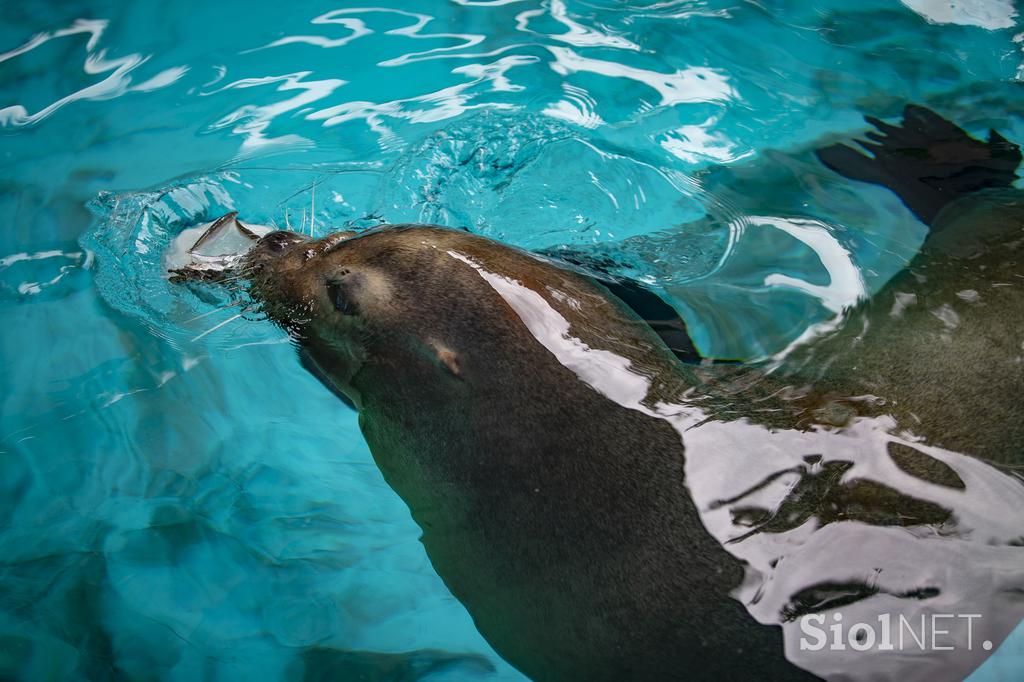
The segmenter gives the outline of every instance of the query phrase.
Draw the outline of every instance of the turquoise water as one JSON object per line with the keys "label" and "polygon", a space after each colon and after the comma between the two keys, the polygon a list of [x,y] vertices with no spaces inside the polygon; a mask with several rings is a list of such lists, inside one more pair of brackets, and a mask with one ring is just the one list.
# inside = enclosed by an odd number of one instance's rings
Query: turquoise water
{"label": "turquoise water", "polygon": [[[659,263],[635,262],[635,273],[687,311],[696,342],[711,355],[752,358],[773,355],[860,292],[875,290],[915,252],[925,230],[887,191],[845,182],[816,164],[808,149],[824,138],[857,132],[864,112],[894,117],[907,101],[927,103],[975,134],[995,127],[1011,140],[1023,141],[1024,29],[1009,0],[870,2],[778,2],[461,0],[345,6],[222,3],[4,3],[0,34],[0,320],[3,330],[0,381],[0,679],[285,679],[329,671],[340,679],[522,679],[493,653],[430,566],[406,508],[379,475],[350,411],[302,369],[282,333],[198,292],[170,286],[162,276],[162,253],[178,231],[235,209],[247,220],[315,233],[410,220],[460,226],[529,248],[571,247],[612,252],[624,262],[669,228],[677,235]],[[1022,665],[1022,637],[1011,638],[975,677],[1015,680]],[[796,217],[825,240],[801,240],[778,221]],[[825,286],[847,272],[847,289]]]}

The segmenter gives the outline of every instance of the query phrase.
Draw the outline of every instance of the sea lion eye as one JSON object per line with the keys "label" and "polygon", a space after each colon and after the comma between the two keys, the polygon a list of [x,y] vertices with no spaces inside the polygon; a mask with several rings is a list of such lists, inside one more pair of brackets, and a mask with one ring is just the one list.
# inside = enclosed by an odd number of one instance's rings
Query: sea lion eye
{"label": "sea lion eye", "polygon": [[357,307],[351,298],[349,288],[346,284],[345,280],[338,278],[333,278],[326,281],[326,287],[328,296],[337,311],[345,315],[355,315],[357,311]]}

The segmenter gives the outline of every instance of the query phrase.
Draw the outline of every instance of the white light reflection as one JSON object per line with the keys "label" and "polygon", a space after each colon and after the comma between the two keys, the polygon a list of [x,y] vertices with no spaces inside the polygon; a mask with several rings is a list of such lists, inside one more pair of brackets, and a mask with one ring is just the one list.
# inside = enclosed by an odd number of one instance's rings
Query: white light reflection
{"label": "white light reflection", "polygon": [[587,72],[612,77],[629,79],[647,85],[659,93],[663,107],[677,104],[723,101],[734,99],[737,95],[725,74],[717,70],[705,67],[688,67],[669,74],[665,74],[613,62],[584,57],[569,48],[554,46],[545,46],[556,59],[550,66],[557,73],[564,75],[581,72]]}
{"label": "white light reflection", "polygon": [[351,32],[342,38],[333,39],[317,35],[305,35],[287,36],[274,41],[259,49],[266,49],[295,44],[306,44],[324,48],[335,48],[342,47],[358,39],[376,33],[358,15],[378,14],[395,15],[412,19],[412,24],[383,31],[385,35],[402,36],[415,39],[454,39],[463,41],[459,44],[413,53],[406,54],[399,57],[379,62],[378,66],[397,66],[442,53],[452,52],[472,47],[482,42],[487,37],[479,34],[440,33],[421,33],[422,29],[435,18],[430,15],[389,8],[368,7],[336,9],[316,17],[309,22],[315,25],[341,25]]}
{"label": "white light reflection", "polygon": [[85,33],[89,35],[86,45],[87,55],[82,68],[87,75],[109,74],[106,78],[60,98],[34,113],[29,113],[25,105],[15,104],[0,109],[0,127],[20,127],[32,125],[41,121],[65,106],[76,101],[112,99],[129,92],[148,92],[166,87],[180,79],[190,68],[186,66],[179,66],[166,69],[140,84],[133,86],[130,72],[149,60],[149,56],[134,53],[118,58],[108,58],[106,50],[94,52],[104,31],[108,25],[108,20],[91,20],[79,19],[67,28],[37,34],[23,45],[0,55],[0,63],[20,56],[52,40]]}
{"label": "white light reflection", "polygon": [[312,141],[294,133],[270,138],[265,133],[276,116],[294,111],[329,96],[337,89],[345,85],[347,81],[339,79],[304,80],[313,72],[305,71],[279,76],[240,79],[204,95],[210,95],[232,89],[242,89],[277,84],[276,90],[282,92],[299,91],[293,97],[274,103],[260,106],[248,104],[241,107],[211,125],[212,130],[233,125],[232,132],[246,136],[242,146],[243,152],[272,145],[313,145]]}
{"label": "white light reflection", "polygon": [[[550,0],[549,8],[523,11],[516,18],[517,30],[528,33],[533,33],[579,47],[605,47],[635,51],[639,51],[640,47],[635,43],[623,37],[605,34],[593,28],[584,26],[571,18],[563,0]],[[539,33],[529,29],[529,20],[549,13],[552,18],[569,29],[563,34]]]}

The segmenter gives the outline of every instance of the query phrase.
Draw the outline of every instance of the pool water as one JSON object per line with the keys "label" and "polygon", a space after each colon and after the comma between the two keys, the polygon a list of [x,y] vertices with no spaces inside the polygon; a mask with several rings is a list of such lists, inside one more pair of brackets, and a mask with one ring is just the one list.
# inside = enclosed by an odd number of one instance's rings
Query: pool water
{"label": "pool water", "polygon": [[[926,230],[889,192],[832,175],[813,159],[814,145],[861,131],[863,113],[895,117],[907,101],[927,104],[976,135],[992,128],[1023,142],[1024,22],[1009,0],[827,2],[491,0],[334,6],[309,4],[68,2],[5,4],[0,31],[0,324],[4,330],[0,364],[0,679],[291,679],[333,674],[339,679],[523,679],[493,652],[430,566],[406,507],[383,481],[359,432],[355,414],[302,369],[283,333],[206,290],[170,286],[163,274],[163,253],[180,231],[236,209],[244,220],[313,233],[399,222],[428,222],[460,227],[534,250],[560,246],[607,254],[683,310],[700,350],[720,358],[770,358],[858,298],[877,289],[915,253]],[[1024,635],[1019,628],[973,677],[978,680],[1018,679],[1024,666]],[[637,256],[663,243],[657,262]]]}

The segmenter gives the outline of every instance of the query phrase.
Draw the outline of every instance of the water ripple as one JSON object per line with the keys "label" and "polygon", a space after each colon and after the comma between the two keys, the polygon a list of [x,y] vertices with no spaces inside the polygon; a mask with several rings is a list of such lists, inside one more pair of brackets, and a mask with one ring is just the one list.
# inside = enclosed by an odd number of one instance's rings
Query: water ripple
{"label": "water ripple", "polygon": [[462,41],[461,43],[420,52],[414,52],[378,62],[378,66],[400,66],[406,63],[441,53],[469,48],[481,43],[487,37],[483,35],[452,33],[424,33],[420,32],[435,18],[430,15],[386,8],[351,8],[330,11],[311,20],[312,25],[341,25],[351,31],[350,35],[337,39],[331,39],[324,36],[309,35],[287,36],[274,41],[263,49],[301,43],[312,45],[323,48],[335,48],[344,46],[359,38],[378,32],[368,27],[364,20],[350,15],[384,14],[405,17],[413,20],[411,24],[382,31],[383,35],[400,36],[416,39],[454,39]]}
{"label": "water ripple", "polygon": [[[524,32],[540,35],[578,47],[605,47],[637,51],[641,49],[639,45],[620,35],[610,35],[576,21],[571,17],[563,0],[551,0],[547,8],[523,11],[516,18],[517,29]],[[557,23],[561,24],[569,30],[565,33],[553,33],[546,31],[539,31],[531,29],[529,25],[532,19],[548,16]]]}
{"label": "water ripple", "polygon": [[661,96],[660,105],[665,106],[687,103],[698,103],[722,101],[733,99],[737,92],[731,87],[728,75],[723,72],[704,67],[690,67],[666,74],[614,62],[585,57],[570,49],[553,46],[548,46],[555,60],[550,68],[562,75],[586,72],[617,78],[624,78],[644,84],[655,90]]}
{"label": "water ripple", "polygon": [[268,138],[265,134],[272,120],[277,117],[299,109],[329,96],[348,82],[340,79],[304,80],[313,74],[308,71],[278,76],[239,79],[203,95],[211,95],[229,90],[253,88],[262,86],[275,85],[274,91],[279,92],[299,91],[297,95],[281,101],[264,105],[245,104],[209,126],[210,130],[230,127],[233,133],[245,136],[240,150],[244,153],[272,145],[313,146],[315,142],[300,135],[288,134]]}
{"label": "water ripple", "polygon": [[114,98],[130,92],[149,92],[169,86],[187,73],[189,66],[179,66],[166,69],[138,84],[132,85],[133,79],[129,74],[149,59],[149,57],[134,53],[118,58],[108,58],[106,49],[95,50],[109,22],[105,20],[87,20],[79,19],[69,27],[51,32],[38,34],[23,45],[0,55],[0,63],[25,54],[52,40],[85,33],[90,36],[86,44],[87,55],[82,67],[85,74],[93,76],[109,73],[105,78],[64,96],[35,112],[30,114],[25,106],[16,103],[0,109],[0,127],[22,127],[36,124],[70,103],[82,100],[100,100]]}

